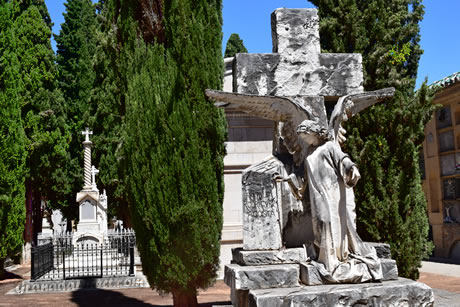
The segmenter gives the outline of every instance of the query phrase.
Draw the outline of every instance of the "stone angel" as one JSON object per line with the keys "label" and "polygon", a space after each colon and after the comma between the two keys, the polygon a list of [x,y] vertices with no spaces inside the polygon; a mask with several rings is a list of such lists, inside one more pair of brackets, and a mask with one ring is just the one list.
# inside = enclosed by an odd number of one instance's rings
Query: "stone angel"
{"label": "stone angel", "polygon": [[[345,140],[345,132],[341,124],[366,108],[394,95],[394,88],[389,88],[371,92],[367,92],[340,97],[333,110],[328,123],[321,96],[304,96],[288,97],[262,96],[207,90],[206,95],[211,99],[216,101],[215,105],[219,107],[232,108],[266,119],[278,122],[278,130],[284,146],[292,157],[294,167],[303,170],[303,177],[292,173],[286,179],[280,176],[274,179],[288,182],[295,197],[299,199],[309,196],[316,254],[316,262],[319,272],[330,282],[363,282],[369,280],[378,280],[382,278],[382,271],[374,248],[362,242],[356,231],[353,193],[352,189],[360,178],[358,169],[349,156],[341,151],[341,145]],[[365,263],[359,267],[357,263]]]}

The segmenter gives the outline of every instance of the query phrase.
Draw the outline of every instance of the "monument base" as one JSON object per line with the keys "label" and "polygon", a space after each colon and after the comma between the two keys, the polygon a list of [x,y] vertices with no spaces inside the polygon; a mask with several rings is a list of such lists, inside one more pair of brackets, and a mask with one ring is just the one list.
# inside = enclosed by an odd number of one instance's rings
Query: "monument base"
{"label": "monument base", "polygon": [[263,289],[249,291],[248,298],[248,307],[272,307],[295,306],[434,306],[434,297],[432,289],[426,285],[409,279],[400,278],[396,280],[373,283],[307,286],[291,288]]}

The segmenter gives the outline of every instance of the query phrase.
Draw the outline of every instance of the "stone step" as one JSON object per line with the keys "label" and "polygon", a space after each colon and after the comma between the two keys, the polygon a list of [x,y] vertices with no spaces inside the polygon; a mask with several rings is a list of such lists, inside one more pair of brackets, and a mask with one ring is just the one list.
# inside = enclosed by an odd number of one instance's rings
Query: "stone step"
{"label": "stone step", "polygon": [[[300,278],[302,283],[310,286],[327,284],[330,283],[321,276],[318,271],[317,267],[310,263],[303,262],[305,263],[300,263]],[[383,277],[383,281],[393,280],[398,279],[398,271],[396,261],[391,259],[380,259],[382,269]],[[357,264],[357,269],[363,272],[367,272],[366,264],[362,263]],[[368,277],[364,276],[364,279],[371,279],[370,273]]]}
{"label": "stone step", "polygon": [[279,250],[268,250],[250,251],[246,251],[241,248],[233,248],[232,251],[233,261],[239,265],[248,266],[255,266],[277,264],[297,264],[301,262],[307,261],[305,251],[303,248],[291,248]]}
{"label": "stone step", "polygon": [[292,287],[298,286],[299,284],[300,269],[298,264],[269,265],[255,266],[241,266],[237,264],[230,264],[225,266],[225,274],[224,279],[225,283],[233,289],[240,290],[263,289],[269,288]]}
{"label": "stone step", "polygon": [[297,306],[433,306],[434,302],[434,298],[432,289],[426,285],[409,279],[400,278],[396,280],[373,283],[351,284],[308,286],[303,286],[292,288],[264,289],[254,290],[249,291],[248,302],[248,307],[274,307]]}

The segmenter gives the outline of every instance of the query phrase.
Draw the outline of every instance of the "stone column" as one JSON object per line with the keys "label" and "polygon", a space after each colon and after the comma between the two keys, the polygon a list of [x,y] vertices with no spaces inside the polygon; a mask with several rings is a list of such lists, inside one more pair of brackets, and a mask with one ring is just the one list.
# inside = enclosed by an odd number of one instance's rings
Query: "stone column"
{"label": "stone column", "polygon": [[83,142],[84,152],[84,189],[91,189],[92,185],[91,176],[91,165],[92,167],[91,160],[91,147],[92,143],[89,139],[89,135],[93,134],[87,127],[85,132],[84,130],[81,134],[85,135],[85,141]]}

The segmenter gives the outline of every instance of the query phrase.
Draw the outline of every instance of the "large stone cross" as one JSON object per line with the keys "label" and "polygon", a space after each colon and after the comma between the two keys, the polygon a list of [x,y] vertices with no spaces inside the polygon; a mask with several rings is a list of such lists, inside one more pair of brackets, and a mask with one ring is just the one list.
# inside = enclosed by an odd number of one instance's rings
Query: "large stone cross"
{"label": "large stone cross", "polygon": [[283,96],[321,96],[335,99],[339,96],[363,92],[363,85],[362,59],[361,54],[334,54],[320,53],[319,20],[316,9],[290,9],[282,8],[274,11],[271,16],[273,49],[273,54],[237,54],[234,63],[234,92],[249,94]]}

